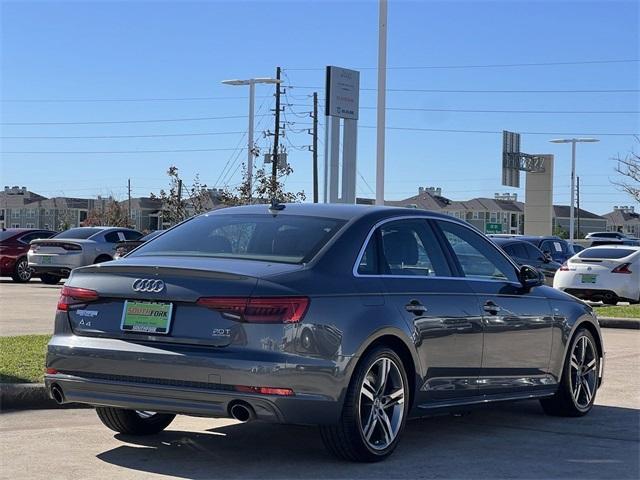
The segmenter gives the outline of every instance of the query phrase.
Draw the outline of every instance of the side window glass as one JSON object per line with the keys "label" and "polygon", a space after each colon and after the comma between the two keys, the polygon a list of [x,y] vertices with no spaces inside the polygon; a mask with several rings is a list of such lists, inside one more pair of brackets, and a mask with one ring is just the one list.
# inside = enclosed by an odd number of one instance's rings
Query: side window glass
{"label": "side window glass", "polygon": [[527,251],[528,255],[526,256],[530,259],[535,260],[539,260],[543,258],[543,254],[531,244],[527,244],[525,247]]}
{"label": "side window glass", "polygon": [[136,231],[126,230],[122,232],[126,240],[138,240],[142,235],[138,232]]}
{"label": "side window glass", "polygon": [[434,276],[450,276],[451,273],[435,236],[425,220],[404,220],[385,224],[380,229],[383,262],[386,274],[392,275],[429,277]]}
{"label": "side window glass", "polygon": [[357,272],[362,275],[375,275],[379,274],[377,244],[377,234],[373,234],[370,238],[364,253],[360,261]]}
{"label": "side window glass", "polygon": [[512,281],[517,283],[518,277],[515,268],[490,242],[478,234],[463,226],[451,222],[437,221],[458,259],[463,272],[466,277],[482,279]]}
{"label": "side window glass", "polygon": [[116,243],[121,240],[120,239],[118,232],[110,232],[106,234],[105,235],[104,239],[105,237],[106,242],[111,243]]}

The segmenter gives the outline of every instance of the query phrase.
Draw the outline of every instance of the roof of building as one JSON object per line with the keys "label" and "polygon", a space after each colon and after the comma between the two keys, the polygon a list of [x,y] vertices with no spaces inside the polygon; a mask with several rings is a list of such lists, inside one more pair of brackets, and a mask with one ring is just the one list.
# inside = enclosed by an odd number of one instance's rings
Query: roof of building
{"label": "roof of building", "polygon": [[616,225],[620,225],[629,223],[634,224],[640,224],[640,213],[621,210],[615,210],[603,215],[609,222]]}
{"label": "roof of building", "polygon": [[[570,218],[570,206],[562,205],[554,205],[554,216],[558,218]],[[597,219],[604,220],[604,217],[585,210],[575,208],[575,217],[579,214],[580,218],[587,219]]]}

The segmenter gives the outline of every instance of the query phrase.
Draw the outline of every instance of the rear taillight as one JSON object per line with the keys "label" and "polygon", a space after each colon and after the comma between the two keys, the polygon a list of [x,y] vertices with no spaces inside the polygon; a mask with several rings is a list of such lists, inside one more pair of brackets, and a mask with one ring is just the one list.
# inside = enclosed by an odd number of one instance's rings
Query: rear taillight
{"label": "rear taillight", "polygon": [[244,393],[254,393],[266,395],[289,396],[294,396],[294,393],[292,389],[286,388],[262,387],[244,386],[235,385],[234,388],[236,391]]}
{"label": "rear taillight", "polygon": [[630,263],[624,263],[613,269],[611,272],[612,273],[632,274],[633,272],[628,267],[632,264]]}
{"label": "rear taillight", "polygon": [[34,253],[37,252],[40,247],[39,245],[31,245],[29,251],[30,253]]}
{"label": "rear taillight", "polygon": [[308,297],[271,297],[267,298],[213,297],[201,297],[197,302],[198,305],[215,310],[227,315],[235,320],[251,323],[295,323],[300,322],[306,312],[309,302]]}
{"label": "rear taillight", "polygon": [[568,263],[565,261],[561,266],[559,269],[559,271],[569,271]]}
{"label": "rear taillight", "polygon": [[61,246],[64,250],[69,251],[78,251],[82,250],[82,247],[80,245],[74,244],[62,244]]}
{"label": "rear taillight", "polygon": [[60,297],[56,308],[61,311],[68,311],[70,306],[74,305],[83,304],[98,300],[99,297],[97,292],[93,290],[81,288],[64,286],[61,291]]}

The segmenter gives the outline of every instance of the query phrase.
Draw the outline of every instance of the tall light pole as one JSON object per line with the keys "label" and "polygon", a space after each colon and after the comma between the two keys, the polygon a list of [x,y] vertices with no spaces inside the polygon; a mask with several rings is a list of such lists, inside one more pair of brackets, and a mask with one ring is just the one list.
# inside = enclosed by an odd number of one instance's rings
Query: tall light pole
{"label": "tall light pole", "polygon": [[576,173],[576,143],[592,143],[599,142],[599,140],[594,138],[569,138],[565,139],[553,139],[549,141],[552,143],[572,143],[571,179],[571,189],[570,212],[569,237],[571,243],[573,243],[575,235],[574,225],[575,217],[575,211],[574,207],[575,199]]}
{"label": "tall light pole", "polygon": [[240,86],[249,85],[249,113],[248,117],[249,121],[248,125],[247,162],[247,180],[250,199],[252,195],[253,178],[254,142],[254,117],[255,95],[255,84],[259,83],[268,84],[275,84],[280,82],[279,80],[272,78],[261,77],[242,80],[235,79],[222,81],[224,85]]}
{"label": "tall light pole", "polygon": [[376,160],[376,205],[384,205],[385,146],[386,110],[386,74],[387,52],[387,0],[379,0],[379,27],[377,89],[377,137]]}

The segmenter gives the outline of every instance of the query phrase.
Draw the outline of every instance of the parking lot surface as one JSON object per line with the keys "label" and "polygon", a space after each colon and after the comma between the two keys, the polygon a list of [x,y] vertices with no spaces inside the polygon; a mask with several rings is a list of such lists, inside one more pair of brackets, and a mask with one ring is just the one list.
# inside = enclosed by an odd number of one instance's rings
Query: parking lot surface
{"label": "parking lot surface", "polygon": [[53,322],[56,305],[63,283],[56,285],[46,285],[35,279],[25,284],[14,283],[10,278],[0,278],[0,336],[8,336],[32,334],[49,334],[53,332]]}
{"label": "parking lot surface", "polygon": [[377,464],[353,464],[335,460],[325,452],[315,428],[272,425],[256,423],[242,425],[230,420],[178,417],[166,432],[156,436],[133,437],[116,434],[104,428],[91,409],[18,412],[0,414],[0,479],[16,479],[193,478],[197,479],[218,478],[504,478],[637,479],[640,475],[640,331],[607,328],[604,332],[607,351],[606,382],[591,413],[584,418],[557,418],[545,416],[537,402],[516,403],[479,409],[461,417],[443,416],[409,422],[397,452],[388,460]]}

